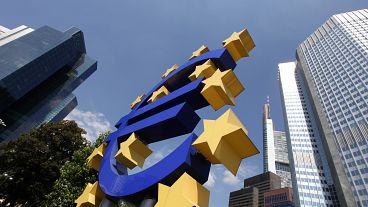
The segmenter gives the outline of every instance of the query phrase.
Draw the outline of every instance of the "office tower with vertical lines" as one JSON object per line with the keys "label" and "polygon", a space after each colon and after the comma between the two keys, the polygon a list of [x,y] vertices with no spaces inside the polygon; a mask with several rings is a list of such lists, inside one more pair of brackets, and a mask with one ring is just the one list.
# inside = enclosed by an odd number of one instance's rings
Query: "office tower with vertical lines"
{"label": "office tower with vertical lines", "polygon": [[332,178],[316,124],[314,120],[314,116],[305,94],[305,88],[303,88],[303,83],[300,76],[300,72],[296,68],[296,63],[292,62],[279,64],[279,75],[285,122],[289,152],[293,156],[290,156],[290,165],[295,206],[338,206],[338,203],[335,191],[334,182]]}
{"label": "office tower with vertical lines", "polygon": [[263,109],[263,155],[264,173],[269,171],[274,173],[281,177],[281,187],[290,187],[292,186],[291,182],[291,178],[288,154],[287,144],[285,132],[277,131],[274,130],[273,121],[270,115],[270,107],[269,98],[267,98],[267,103],[264,104]]}
{"label": "office tower with vertical lines", "polygon": [[[327,162],[337,196],[341,206],[368,206],[368,77],[368,9],[334,15],[329,19],[303,42],[297,49],[296,63],[290,63],[284,71],[283,66],[279,66],[281,87],[283,96],[285,116],[288,127],[291,148],[294,157],[293,162],[296,168],[299,161],[304,160],[303,154],[306,150],[315,155],[319,154],[326,157]],[[297,167],[294,174],[296,182],[300,182],[301,174]],[[290,122],[292,114],[302,119],[303,123],[297,122]],[[299,130],[313,130],[313,132],[307,131],[306,137],[296,137],[303,132]],[[286,82],[294,86],[285,87]],[[287,91],[294,87],[294,91]],[[301,105],[303,100],[306,106]],[[308,120],[302,117],[309,116]],[[329,175],[325,173],[326,180]],[[293,76],[296,80],[290,80]],[[325,171],[325,165],[321,165]],[[302,189],[297,185],[297,189]],[[299,194],[299,199],[303,195]]]}
{"label": "office tower with vertical lines", "polygon": [[77,106],[77,98],[71,93],[97,69],[97,62],[86,55],[86,50],[82,31],[76,28],[71,28],[64,32],[59,31],[47,26],[44,26],[35,30],[26,26],[21,26],[14,29],[10,29],[0,26],[0,118],[3,122],[0,126],[0,141],[17,138],[21,134],[27,132],[32,128],[51,121],[61,121],[72,110]]}

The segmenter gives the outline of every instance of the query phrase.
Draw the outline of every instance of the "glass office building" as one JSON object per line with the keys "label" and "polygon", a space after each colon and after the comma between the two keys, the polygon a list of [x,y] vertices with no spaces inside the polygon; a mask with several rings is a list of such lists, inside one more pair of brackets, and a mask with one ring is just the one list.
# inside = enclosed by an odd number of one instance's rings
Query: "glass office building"
{"label": "glass office building", "polygon": [[82,31],[76,28],[72,28],[64,32],[59,31],[47,26],[34,30],[25,26],[21,26],[12,30],[0,26],[0,117],[6,126],[0,126],[0,141],[4,140],[17,138],[22,133],[27,132],[32,128],[51,121],[60,121],[72,110],[77,106],[77,98],[71,93],[97,69],[97,62],[86,55],[86,50]]}
{"label": "glass office building", "polygon": [[[339,202],[343,206],[368,206],[368,96],[368,9],[334,15],[330,18],[303,42],[297,49],[296,56],[297,60],[294,64],[295,81],[299,91],[295,91],[295,98],[305,102],[306,112],[303,105],[297,109],[290,108],[289,101],[293,96],[287,96],[286,91],[282,92],[287,123],[290,135],[290,147],[292,151],[299,144],[301,150],[312,150],[313,154],[318,153],[325,156],[327,161]],[[311,130],[302,126],[297,122],[289,122],[289,117],[294,112],[310,117],[314,138],[306,137],[303,143],[293,143],[296,138],[293,134],[300,134],[300,130]],[[280,82],[283,90],[286,90],[283,83],[291,80],[282,79],[282,71],[280,67]],[[317,141],[317,147],[309,140]],[[300,174],[296,170],[295,174],[297,179]],[[295,159],[297,153],[293,151]],[[323,154],[321,149],[323,146]]]}
{"label": "glass office building", "polygon": [[266,103],[263,107],[263,155],[264,173],[269,171],[274,173],[281,177],[281,187],[292,187],[288,153],[287,144],[285,132],[277,131],[274,130],[273,121],[270,115],[270,106],[268,98]]}
{"label": "glass office building", "polygon": [[335,15],[328,20],[303,42],[297,49],[297,59],[301,67],[315,110],[318,114],[321,131],[326,140],[332,143],[327,143],[330,147],[333,143],[337,148],[337,160],[344,169],[340,171],[345,173],[356,202],[357,206],[368,206],[368,117],[368,9],[361,10]]}
{"label": "glass office building", "polygon": [[279,76],[286,129],[290,162],[294,200],[296,206],[338,206],[338,203],[335,191],[334,182],[331,175],[330,170],[324,151],[319,133],[314,120],[314,115],[308,102],[308,98],[305,94],[305,89],[300,75],[300,71],[296,69],[296,63],[291,62],[279,64]]}

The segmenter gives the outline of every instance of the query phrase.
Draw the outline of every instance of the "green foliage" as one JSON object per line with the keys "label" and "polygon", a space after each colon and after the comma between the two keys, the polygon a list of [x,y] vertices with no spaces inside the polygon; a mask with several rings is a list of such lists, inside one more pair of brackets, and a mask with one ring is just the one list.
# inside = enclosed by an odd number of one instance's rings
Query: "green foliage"
{"label": "green foliage", "polygon": [[73,121],[62,121],[58,123],[51,123],[45,124],[38,128],[33,130],[29,133],[21,135],[19,139],[1,144],[0,149],[0,197],[4,199],[3,203],[13,206],[20,203],[24,206],[39,206],[47,194],[52,190],[52,186],[54,182],[60,175],[60,168],[78,149],[85,148],[88,144],[87,140],[81,135],[86,132]]}
{"label": "green foliage", "polygon": [[74,206],[74,202],[79,196],[83,191],[87,183],[94,183],[97,179],[97,172],[92,169],[88,168],[86,164],[86,160],[95,148],[99,146],[102,142],[111,132],[106,132],[98,137],[96,141],[93,145],[86,147],[75,152],[70,161],[65,162],[64,166],[60,170],[60,175],[59,179],[55,181],[52,192],[46,196],[46,200],[43,202],[42,206],[53,207],[70,207]]}

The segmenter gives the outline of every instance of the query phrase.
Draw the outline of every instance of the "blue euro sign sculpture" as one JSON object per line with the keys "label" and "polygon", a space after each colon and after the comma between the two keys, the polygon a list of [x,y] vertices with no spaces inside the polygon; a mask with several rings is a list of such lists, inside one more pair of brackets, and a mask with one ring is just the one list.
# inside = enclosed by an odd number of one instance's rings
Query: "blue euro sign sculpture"
{"label": "blue euro sign sculpture", "polygon": [[[209,105],[217,105],[218,100],[227,99],[222,96],[218,99],[216,89],[205,96],[203,92],[205,85],[204,81],[209,75],[198,76],[195,80],[188,78],[195,71],[197,66],[201,66],[210,60],[211,64],[218,74],[224,74],[220,80],[222,85],[232,77],[229,71],[234,69],[239,56],[247,56],[249,51],[254,47],[249,35],[245,29],[241,32],[235,33],[224,43],[224,48],[211,51],[205,48],[200,51],[184,64],[169,71],[157,85],[144,97],[140,99],[138,103],[134,104],[131,112],[119,120],[115,126],[117,130],[109,135],[104,141],[105,145],[102,160],[99,165],[98,183],[96,189],[100,188],[104,198],[116,203],[121,198],[137,205],[147,197],[158,199],[159,185],[172,186],[184,174],[200,184],[204,184],[208,179],[211,164],[218,163],[223,160],[220,155],[208,156],[208,150],[202,150],[193,146],[198,137],[193,131],[201,119],[195,111]],[[141,146],[187,134],[189,135],[182,144],[167,156],[154,165],[130,176],[127,169],[130,165],[120,162],[116,157],[122,144],[128,142],[133,133],[140,140],[134,146]],[[76,202],[78,207],[84,204],[91,204],[95,206],[103,199],[97,192],[92,190],[91,184],[88,192],[84,192]],[[242,91],[236,88],[232,78],[231,83],[225,86],[224,94],[229,93],[230,100]],[[154,100],[154,94],[161,89],[171,92]],[[90,201],[91,197],[84,194],[94,196],[95,201]],[[244,127],[240,132],[247,133]],[[133,154],[138,160],[142,157]],[[244,30],[249,36],[243,36]],[[232,36],[237,33],[237,38]],[[159,206],[167,206],[165,203]],[[124,156],[122,159],[128,160]]]}
{"label": "blue euro sign sculpture", "polygon": [[218,68],[226,69],[235,68],[236,64],[225,48],[216,50],[195,58],[180,67],[154,87],[148,94],[151,94],[162,86],[164,86],[173,92],[165,96],[150,104],[145,104],[149,96],[144,99],[137,105],[133,109],[129,114],[121,119],[116,125],[118,129],[107,137],[105,141],[109,143],[103,157],[99,173],[99,180],[102,191],[109,195],[116,197],[133,197],[139,200],[148,194],[155,194],[158,182],[170,185],[179,178],[178,176],[186,172],[202,184],[206,182],[208,178],[210,167],[210,163],[203,158],[191,145],[197,136],[193,133],[174,151],[155,165],[145,170],[130,176],[126,172],[126,168],[116,161],[114,157],[118,150],[119,143],[124,141],[129,137],[131,133],[135,132],[148,144],[186,134],[192,132],[200,120],[199,116],[194,111],[209,105],[200,93],[203,87],[202,78],[192,82],[187,78],[194,70],[196,66],[202,64],[210,58]]}

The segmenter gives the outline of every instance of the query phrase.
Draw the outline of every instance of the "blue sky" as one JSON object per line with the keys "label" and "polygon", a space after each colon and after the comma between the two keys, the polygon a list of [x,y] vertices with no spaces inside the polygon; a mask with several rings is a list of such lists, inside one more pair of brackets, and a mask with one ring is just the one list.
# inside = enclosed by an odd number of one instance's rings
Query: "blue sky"
{"label": "blue sky", "polygon": [[[262,151],[262,105],[269,94],[271,102],[271,115],[278,130],[284,130],[277,77],[277,63],[295,60],[295,47],[333,14],[359,9],[368,8],[368,2],[363,0],[344,1],[340,0],[303,0],[256,1],[242,0],[223,1],[217,0],[187,0],[183,1],[163,0],[130,1],[66,0],[61,1],[39,0],[27,1],[13,0],[1,2],[0,25],[13,28],[23,24],[35,28],[47,25],[60,30],[65,30],[72,26],[80,28],[84,32],[88,55],[98,60],[98,70],[75,91],[80,104],[70,117],[79,121],[89,132],[89,138],[93,139],[96,133],[112,127],[119,118],[130,111],[129,105],[138,95],[148,92],[160,79],[165,70],[175,64],[183,64],[194,50],[205,44],[211,49],[221,48],[221,42],[233,32],[247,27],[257,45],[249,58],[239,61],[235,72],[246,89],[237,99],[237,105],[233,109],[247,128],[251,138],[258,148]],[[206,185],[211,191],[211,206],[227,206],[229,192],[241,188],[243,179],[262,172],[262,156],[260,154],[243,161],[237,177],[233,177],[221,166],[212,166],[211,181]],[[160,142],[152,147],[156,152],[145,165],[148,166],[156,162],[172,150],[181,140],[169,140],[164,146]],[[213,119],[219,116],[224,110],[214,112],[208,108],[199,112],[202,118]],[[200,125],[196,131],[200,131]]]}

